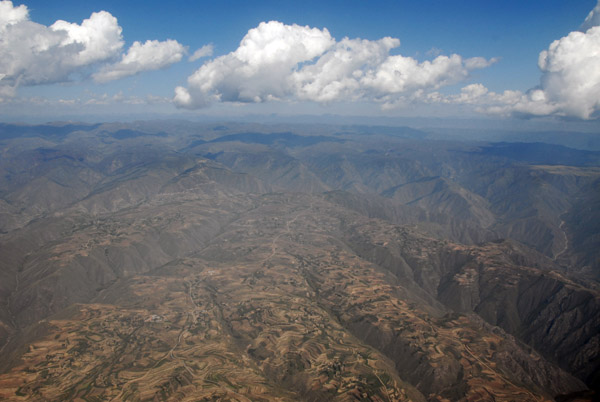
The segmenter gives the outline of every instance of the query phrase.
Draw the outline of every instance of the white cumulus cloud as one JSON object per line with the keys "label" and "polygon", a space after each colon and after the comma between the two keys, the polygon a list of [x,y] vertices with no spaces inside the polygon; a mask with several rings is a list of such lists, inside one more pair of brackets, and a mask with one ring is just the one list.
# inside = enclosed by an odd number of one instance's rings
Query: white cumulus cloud
{"label": "white cumulus cloud", "polygon": [[20,22],[28,19],[28,10],[25,5],[21,5],[17,7],[14,7],[11,1],[2,1],[0,4],[0,33],[3,33],[6,29],[7,26],[13,25]]}
{"label": "white cumulus cloud", "polygon": [[600,3],[590,12],[581,28],[586,31],[573,31],[566,36],[552,42],[547,49],[539,53],[538,64],[542,74],[539,85],[525,92],[507,90],[502,93],[489,92],[482,84],[475,84],[465,87],[459,95],[439,96],[429,99],[434,102],[477,104],[480,111],[496,114],[530,116],[543,116],[552,115],[585,119],[600,118]]}
{"label": "white cumulus cloud", "polygon": [[[105,11],[94,12],[80,24],[59,20],[48,27],[30,20],[28,8],[24,5],[16,6],[9,0],[0,0],[0,100],[15,96],[19,87],[70,81],[90,75],[94,70],[101,68],[96,75],[99,81],[106,81],[148,70],[164,68],[168,65],[181,60],[185,51],[184,47],[175,41],[148,41],[143,44],[136,41],[126,54],[122,55],[124,43],[122,29],[114,16]],[[121,60],[108,66],[105,64],[114,62],[121,56]]]}
{"label": "white cumulus cloud", "polygon": [[582,31],[587,31],[589,28],[600,25],[600,0],[599,0],[597,4],[594,9],[590,12],[584,21],[581,27]]}
{"label": "white cumulus cloud", "polygon": [[214,48],[212,44],[207,44],[209,45],[205,45],[198,49],[189,57],[189,61],[192,62],[197,60],[201,58],[212,56]]}
{"label": "white cumulus cloud", "polygon": [[0,32],[2,36],[0,42],[0,70],[4,75],[0,83],[2,93],[14,92],[18,86],[67,81],[71,74],[95,63],[109,59],[119,54],[123,45],[120,26],[112,15],[106,12],[94,13],[80,24],[58,21],[49,27],[30,21],[27,8],[23,5],[16,7],[9,1],[0,1]]}
{"label": "white cumulus cloud", "polygon": [[400,45],[399,39],[386,38],[376,41],[344,38],[333,46],[314,63],[305,65],[301,68],[290,73],[291,86],[296,96],[301,99],[325,102],[334,101],[341,98],[350,99],[362,97],[368,89],[366,85],[374,86],[376,81],[371,75],[387,58],[391,49]]}
{"label": "white cumulus cloud", "polygon": [[65,32],[66,36],[61,40],[59,46],[65,48],[73,45],[80,48],[71,55],[69,62],[76,66],[88,65],[100,61],[106,60],[118,54],[123,46],[122,34],[122,29],[118,24],[117,19],[109,13],[105,11],[92,13],[89,19],[85,19],[81,24],[71,23],[61,20],[59,20],[49,27],[53,32]]}
{"label": "white cumulus cloud", "polygon": [[132,44],[127,53],[123,55],[120,61],[114,64],[105,66],[93,75],[94,79],[99,82],[106,82],[137,74],[144,71],[161,69],[166,67],[181,60],[186,51],[184,46],[174,40],[159,41],[155,40],[149,40],[142,44],[137,41]]}
{"label": "white cumulus cloud", "polygon": [[541,52],[539,58],[539,66],[543,73],[541,80],[541,89],[543,93],[544,101],[554,105],[557,113],[588,119],[600,108],[600,25],[589,28],[586,32],[572,32],[567,36],[553,42],[548,49]]}
{"label": "white cumulus cloud", "polygon": [[229,102],[262,102],[272,100],[307,100],[321,102],[364,99],[387,103],[392,102],[399,96],[426,89],[430,90],[458,82],[468,77],[470,70],[486,67],[495,61],[481,58],[463,59],[460,55],[438,56],[434,60],[421,62],[413,58],[390,54],[391,50],[401,45],[398,39],[387,37],[376,41],[345,38],[339,41],[332,38],[328,30],[295,25],[287,25],[276,21],[264,22],[249,31],[235,51],[207,62],[188,78],[188,88],[176,87],[174,101],[179,107],[192,108],[204,107],[212,101]]}
{"label": "white cumulus cloud", "polygon": [[176,88],[175,101],[180,107],[195,108],[205,105],[211,100],[235,102],[257,102],[286,97],[291,90],[289,80],[290,73],[301,63],[309,61],[323,53],[335,43],[328,31],[271,21],[267,23],[262,23],[256,28],[250,30],[242,40],[239,47],[233,52],[209,61],[188,78],[189,89],[181,87]]}

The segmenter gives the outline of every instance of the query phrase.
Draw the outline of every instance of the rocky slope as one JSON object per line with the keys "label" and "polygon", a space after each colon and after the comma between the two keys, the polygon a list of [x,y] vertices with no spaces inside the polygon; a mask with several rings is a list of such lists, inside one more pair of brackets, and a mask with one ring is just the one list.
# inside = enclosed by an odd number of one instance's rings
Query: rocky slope
{"label": "rocky slope", "polygon": [[599,381],[600,299],[597,284],[597,227],[582,213],[595,202],[600,171],[592,165],[595,155],[585,154],[585,166],[529,165],[522,158],[468,143],[437,143],[432,156],[425,152],[433,143],[381,134],[365,138],[363,133],[308,127],[305,133],[293,134],[274,127],[155,125],[129,125],[1,127],[0,194],[0,395],[7,400],[172,400],[490,400],[566,400],[595,386]]}

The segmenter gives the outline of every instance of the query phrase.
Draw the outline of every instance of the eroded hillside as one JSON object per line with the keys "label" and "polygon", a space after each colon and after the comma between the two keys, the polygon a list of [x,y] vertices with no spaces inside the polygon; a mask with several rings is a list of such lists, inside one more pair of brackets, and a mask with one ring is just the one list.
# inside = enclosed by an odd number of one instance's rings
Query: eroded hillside
{"label": "eroded hillside", "polygon": [[134,125],[59,126],[43,129],[2,126],[0,225],[0,396],[9,400],[413,400],[551,400],[560,395],[590,395],[599,378],[600,307],[597,227],[581,216],[582,205],[594,205],[600,180],[597,154],[585,153],[585,166],[543,165],[507,153],[510,147],[418,139],[414,131],[369,135],[336,128],[307,126],[293,133],[278,127],[174,124],[170,127],[141,123]]}

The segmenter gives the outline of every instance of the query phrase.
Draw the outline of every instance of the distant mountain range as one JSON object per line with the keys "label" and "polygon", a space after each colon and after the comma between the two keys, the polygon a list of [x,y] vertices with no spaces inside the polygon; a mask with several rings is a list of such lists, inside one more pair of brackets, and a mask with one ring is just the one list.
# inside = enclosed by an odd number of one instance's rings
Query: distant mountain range
{"label": "distant mountain range", "polygon": [[371,400],[375,401],[502,400],[594,400],[600,389],[600,152],[541,142],[493,142],[439,139],[414,129],[357,126],[165,122],[97,124],[0,125],[0,400]]}

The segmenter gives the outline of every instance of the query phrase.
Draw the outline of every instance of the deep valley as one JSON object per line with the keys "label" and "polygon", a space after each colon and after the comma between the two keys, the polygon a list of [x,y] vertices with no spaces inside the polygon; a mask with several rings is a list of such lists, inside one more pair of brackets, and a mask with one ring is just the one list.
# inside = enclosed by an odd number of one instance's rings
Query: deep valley
{"label": "deep valley", "polygon": [[312,125],[165,122],[97,124],[0,125],[0,400],[233,400],[511,401],[594,400],[600,390],[600,153],[544,143],[488,142],[431,138],[427,132],[401,127],[394,128]]}

